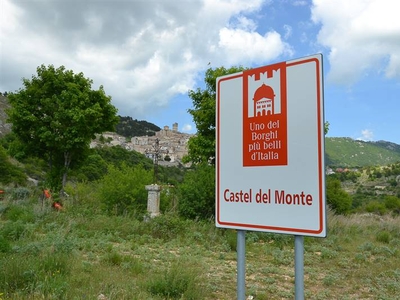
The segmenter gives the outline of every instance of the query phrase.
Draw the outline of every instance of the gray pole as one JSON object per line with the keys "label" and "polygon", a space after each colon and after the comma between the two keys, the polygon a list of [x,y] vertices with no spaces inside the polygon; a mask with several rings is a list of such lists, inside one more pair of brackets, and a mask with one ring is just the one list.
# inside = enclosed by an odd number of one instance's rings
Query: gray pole
{"label": "gray pole", "polygon": [[242,230],[237,230],[237,299],[240,300],[245,300],[245,235],[246,231]]}
{"label": "gray pole", "polygon": [[295,300],[304,300],[304,237],[302,236],[295,235]]}

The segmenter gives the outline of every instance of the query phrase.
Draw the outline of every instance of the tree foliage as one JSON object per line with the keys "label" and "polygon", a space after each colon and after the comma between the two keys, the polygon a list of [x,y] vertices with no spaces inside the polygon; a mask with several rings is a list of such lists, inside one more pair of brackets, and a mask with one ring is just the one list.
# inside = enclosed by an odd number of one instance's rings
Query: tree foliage
{"label": "tree foliage", "polygon": [[215,136],[216,90],[216,81],[217,77],[239,72],[243,71],[244,67],[232,67],[228,69],[222,67],[214,69],[211,68],[206,71],[205,78],[205,89],[203,90],[199,88],[189,91],[189,96],[192,100],[193,105],[193,109],[189,109],[188,111],[192,116],[197,129],[197,135],[189,140],[188,145],[188,155],[185,159],[186,161],[199,162],[206,162],[211,158],[215,157]]}
{"label": "tree foliage", "polygon": [[324,134],[326,135],[328,133],[330,124],[327,120],[324,124]]}
{"label": "tree foliage", "polygon": [[106,95],[102,85],[97,91],[91,88],[93,81],[84,77],[83,73],[76,74],[62,66],[56,69],[53,65],[46,66],[42,65],[36,69],[38,74],[29,79],[23,78],[23,88],[7,97],[12,107],[7,112],[13,131],[24,145],[29,154],[37,155],[47,160],[51,170],[49,174],[54,189],[65,185],[67,172],[73,160],[77,161],[80,157],[85,155],[85,151],[89,146],[90,141],[94,138],[96,133],[113,130],[118,121],[117,110],[111,103],[111,97]]}

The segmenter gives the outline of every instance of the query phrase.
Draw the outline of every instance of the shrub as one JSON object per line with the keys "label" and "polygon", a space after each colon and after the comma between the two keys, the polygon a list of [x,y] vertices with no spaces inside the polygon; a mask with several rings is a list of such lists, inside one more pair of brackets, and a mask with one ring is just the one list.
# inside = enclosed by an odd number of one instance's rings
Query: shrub
{"label": "shrub", "polygon": [[151,235],[152,237],[160,239],[169,240],[176,238],[180,234],[186,230],[188,225],[186,220],[181,219],[175,215],[170,215],[162,215],[152,219],[147,223],[142,223],[142,231],[147,233]]}
{"label": "shrub", "polygon": [[23,200],[29,197],[30,193],[30,190],[26,188],[20,187],[21,188],[17,188],[12,191],[12,198],[15,200]]}
{"label": "shrub", "polygon": [[105,210],[110,213],[121,214],[126,213],[129,209],[134,210],[145,211],[147,206],[147,192],[145,189],[145,185],[151,184],[152,177],[151,172],[146,170],[141,166],[136,166],[135,168],[129,167],[124,164],[120,167],[109,166],[108,170],[108,174],[103,177],[99,182],[98,193],[99,198],[101,201]]}
{"label": "shrub", "polygon": [[183,183],[178,187],[179,191],[179,207],[178,205],[179,213],[183,216],[192,219],[198,218],[203,219],[209,218],[215,214],[215,167],[205,164],[197,166],[194,170],[186,173]]}
{"label": "shrub", "polygon": [[398,197],[394,196],[389,196],[389,195],[385,197],[384,202],[385,207],[389,210],[391,210],[396,213],[399,214],[400,214],[400,200]]}
{"label": "shrub", "polygon": [[368,203],[365,208],[367,212],[374,213],[381,215],[385,214],[387,211],[387,210],[384,204],[377,201],[372,201]]}
{"label": "shrub", "polygon": [[328,177],[327,180],[327,190],[326,194],[327,198],[327,202],[334,211],[338,214],[345,214],[349,213],[352,206],[352,200],[349,194],[344,191],[341,187],[341,184],[339,180]]}

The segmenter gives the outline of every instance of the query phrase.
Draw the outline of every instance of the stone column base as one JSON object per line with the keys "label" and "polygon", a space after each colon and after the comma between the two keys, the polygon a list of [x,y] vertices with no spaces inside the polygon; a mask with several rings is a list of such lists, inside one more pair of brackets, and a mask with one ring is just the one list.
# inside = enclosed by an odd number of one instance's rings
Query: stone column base
{"label": "stone column base", "polygon": [[160,196],[161,186],[160,186],[156,184],[151,184],[153,185],[149,185],[145,186],[146,190],[148,191],[148,195],[147,210],[149,213],[151,218],[155,217],[159,215],[160,215]]}

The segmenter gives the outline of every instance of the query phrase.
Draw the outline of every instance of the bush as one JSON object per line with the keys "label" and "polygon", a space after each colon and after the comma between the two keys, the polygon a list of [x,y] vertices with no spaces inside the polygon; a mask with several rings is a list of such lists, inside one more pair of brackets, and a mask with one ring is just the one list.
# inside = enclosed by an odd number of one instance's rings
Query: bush
{"label": "bush", "polygon": [[377,201],[370,201],[366,206],[366,211],[370,213],[373,213],[381,215],[385,214],[387,211],[387,210],[384,204]]}
{"label": "bush", "polygon": [[12,198],[15,200],[24,200],[29,197],[30,193],[30,191],[29,189],[22,187],[18,187],[20,188],[15,188],[12,192]]}
{"label": "bush", "polygon": [[141,223],[142,232],[150,235],[155,238],[160,239],[167,240],[171,240],[175,238],[180,234],[186,230],[188,226],[188,220],[184,220],[175,215],[171,214],[165,214],[167,215],[162,215],[155,218],[150,219],[149,222]]}
{"label": "bush", "polygon": [[134,210],[144,212],[147,207],[147,192],[144,186],[151,183],[152,175],[150,171],[146,171],[141,165],[134,168],[126,166],[124,163],[120,168],[109,166],[108,170],[108,174],[103,177],[99,182],[98,193],[99,198],[102,203],[104,210],[110,213],[121,214],[125,213],[129,210]]}
{"label": "bush", "polygon": [[209,218],[215,214],[215,167],[203,164],[198,166],[193,170],[186,173],[183,183],[178,187],[179,193],[179,207],[178,205],[179,213],[183,216],[192,219],[198,218],[203,219]]}
{"label": "bush", "polygon": [[384,204],[387,209],[392,211],[398,214],[400,214],[400,200],[398,197],[394,196],[386,196],[384,200]]}
{"label": "bush", "polygon": [[339,180],[328,177],[327,180],[327,193],[326,191],[327,201],[328,205],[338,214],[345,214],[349,213],[352,206],[352,200],[349,194],[346,192],[341,188],[341,184]]}

